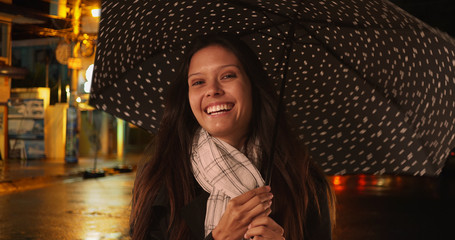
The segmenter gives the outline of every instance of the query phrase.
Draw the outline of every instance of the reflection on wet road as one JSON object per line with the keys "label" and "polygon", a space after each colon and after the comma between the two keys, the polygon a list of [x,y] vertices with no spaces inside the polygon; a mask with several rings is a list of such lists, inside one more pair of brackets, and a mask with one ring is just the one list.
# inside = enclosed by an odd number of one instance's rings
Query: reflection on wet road
{"label": "reflection on wet road", "polygon": [[131,193],[133,184],[134,174],[127,174],[88,180],[80,180],[48,186],[43,188],[0,196],[0,239],[80,239],[87,240],[110,239],[128,239],[128,223],[130,211]]}
{"label": "reflection on wet road", "polygon": [[395,239],[399,240],[408,239],[450,239],[449,231],[453,226],[454,207],[455,203],[454,192],[455,183],[453,178],[440,178],[400,176],[384,176],[356,175],[354,176],[333,176],[329,177],[337,196],[337,225],[335,229],[335,240],[342,240],[346,239],[353,240],[386,240]]}
{"label": "reflection on wet road", "polygon": [[[443,182],[440,178],[417,177],[357,175],[353,176],[330,176],[329,179],[333,186],[337,196],[337,221],[334,240],[365,240],[444,239],[451,239],[448,234],[454,225],[453,217],[455,213],[454,208],[455,199],[453,178]],[[35,239],[76,239],[85,240],[128,239],[128,220],[130,212],[131,194],[135,173],[129,173],[97,179],[83,180],[79,179],[26,191],[0,195],[0,239],[30,240]]]}

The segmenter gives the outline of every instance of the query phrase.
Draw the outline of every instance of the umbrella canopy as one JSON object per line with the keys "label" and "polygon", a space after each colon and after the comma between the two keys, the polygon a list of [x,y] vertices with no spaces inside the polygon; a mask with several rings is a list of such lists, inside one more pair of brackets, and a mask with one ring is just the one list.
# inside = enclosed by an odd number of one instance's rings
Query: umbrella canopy
{"label": "umbrella canopy", "polygon": [[328,175],[357,173],[386,174],[439,175],[450,148],[455,145],[455,41],[447,35],[429,26],[387,1],[375,0],[323,1],[319,0],[291,1],[262,1],[258,0],[230,1],[129,1],[103,1],[90,102],[94,106],[152,132],[158,128],[164,106],[164,96],[167,88],[175,77],[185,49],[193,36],[225,31],[237,34],[255,50],[278,90],[284,75],[286,86],[284,104],[299,137],[305,140],[313,156]]}

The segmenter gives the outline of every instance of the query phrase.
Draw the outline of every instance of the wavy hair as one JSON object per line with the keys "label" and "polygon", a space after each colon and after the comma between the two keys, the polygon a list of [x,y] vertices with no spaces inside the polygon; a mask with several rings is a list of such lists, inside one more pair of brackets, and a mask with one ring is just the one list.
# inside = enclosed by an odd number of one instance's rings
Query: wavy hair
{"label": "wavy hair", "polygon": [[[324,175],[310,158],[306,147],[293,135],[283,113],[275,120],[278,106],[276,93],[261,63],[254,52],[245,43],[235,36],[225,33],[200,36],[193,41],[186,54],[176,80],[172,84],[166,99],[165,111],[156,138],[156,142],[149,147],[149,158],[142,168],[138,170],[133,193],[133,202],[130,220],[133,239],[146,239],[149,234],[153,212],[152,205],[161,187],[165,185],[170,203],[170,216],[167,236],[171,239],[190,239],[190,233],[183,220],[177,213],[179,209],[194,200],[197,183],[194,179],[190,160],[193,137],[199,125],[191,110],[188,98],[188,84],[187,79],[189,66],[192,56],[199,50],[211,45],[219,45],[233,52],[238,58],[251,82],[253,107],[253,111],[248,139],[259,139],[263,162],[270,158],[271,149],[275,147],[275,157],[271,185],[274,196],[274,203],[272,207],[272,217],[284,228],[287,239],[307,239],[311,230],[306,220],[314,209],[322,219],[321,209],[329,207],[334,217],[334,196]],[[270,131],[274,125],[278,119],[278,132],[275,146],[272,146],[272,135]],[[262,162],[261,172],[264,173],[266,164]]]}

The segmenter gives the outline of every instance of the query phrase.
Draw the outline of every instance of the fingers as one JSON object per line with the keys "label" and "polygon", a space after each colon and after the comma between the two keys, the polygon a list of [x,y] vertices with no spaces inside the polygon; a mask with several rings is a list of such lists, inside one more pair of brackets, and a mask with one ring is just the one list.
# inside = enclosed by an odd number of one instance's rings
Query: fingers
{"label": "fingers", "polygon": [[247,202],[243,204],[243,207],[245,211],[249,211],[255,216],[259,214],[264,212],[265,210],[269,209],[272,203],[273,194],[269,193],[264,193],[266,194],[261,194],[256,196],[252,198]]}
{"label": "fingers", "polygon": [[271,200],[267,200],[257,205],[250,210],[249,211],[248,215],[253,219],[260,216],[268,216],[271,212],[271,208],[272,202]]}
{"label": "fingers", "polygon": [[254,189],[237,197],[230,200],[222,217],[212,233],[215,239],[219,238],[222,239],[225,237],[241,238],[247,230],[249,224],[251,224],[253,220],[259,216],[268,216],[271,212],[270,208],[273,195],[270,191],[271,190],[269,186],[265,186]]}
{"label": "fingers", "polygon": [[270,217],[262,216],[264,217],[259,217],[253,220],[244,236],[245,239],[250,239],[248,238],[254,237],[254,239],[284,239],[283,234],[284,236],[284,229],[272,219]]}
{"label": "fingers", "polygon": [[231,200],[228,204],[227,209],[231,209],[236,212],[243,216],[243,218],[250,219],[249,221],[258,216],[262,214],[266,215],[270,214],[271,199],[273,198],[273,194],[270,191],[270,187],[262,187],[254,189]]}
{"label": "fingers", "polygon": [[250,223],[249,229],[256,227],[262,226],[266,226],[271,229],[271,230],[280,234],[281,236],[284,232],[284,229],[270,217],[259,217],[255,219],[254,219],[251,224]]}
{"label": "fingers", "polygon": [[264,194],[270,193],[271,189],[270,186],[265,186],[257,188],[256,188],[245,193],[233,199],[237,204],[242,205],[251,200],[252,198],[260,196],[264,196]]}

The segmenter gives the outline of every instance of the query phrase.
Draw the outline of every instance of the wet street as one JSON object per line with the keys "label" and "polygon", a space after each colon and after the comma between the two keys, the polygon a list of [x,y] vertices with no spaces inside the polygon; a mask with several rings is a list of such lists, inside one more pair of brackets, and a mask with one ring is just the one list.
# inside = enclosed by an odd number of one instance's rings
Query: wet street
{"label": "wet street", "polygon": [[[407,177],[399,176],[374,176],[359,175],[355,176],[332,176],[328,178],[333,185],[337,195],[338,219],[334,239],[339,240],[355,240],[366,239],[370,240],[413,239],[451,239],[448,234],[455,224],[453,219],[454,213],[454,188],[453,179],[442,183],[440,178]],[[132,187],[134,179],[134,173],[127,173],[96,179],[75,179],[36,189],[0,195],[0,239],[11,240],[54,239],[79,239],[83,240],[128,239],[128,221]]]}
{"label": "wet street", "polygon": [[85,240],[129,239],[128,234],[128,225],[132,187],[134,179],[134,173],[129,173],[102,178],[83,180],[79,178],[33,190],[0,195],[0,239],[4,240],[65,239],[74,240],[78,239]]}
{"label": "wet street", "polygon": [[334,236],[336,240],[383,240],[426,239],[437,240],[454,239],[451,231],[455,225],[454,217],[455,211],[455,183],[453,178],[442,178],[391,176],[372,176],[359,175],[355,176],[338,176],[330,177],[337,196],[337,223]]}

